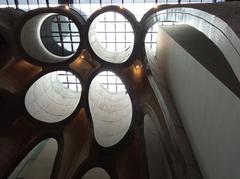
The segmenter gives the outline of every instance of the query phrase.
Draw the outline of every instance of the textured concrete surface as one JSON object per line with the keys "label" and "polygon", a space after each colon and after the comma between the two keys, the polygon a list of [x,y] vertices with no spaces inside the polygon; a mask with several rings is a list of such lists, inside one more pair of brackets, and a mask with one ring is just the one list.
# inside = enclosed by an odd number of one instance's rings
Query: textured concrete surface
{"label": "textured concrete surface", "polygon": [[41,121],[52,123],[57,122],[63,120],[69,116],[70,116],[77,106],[80,100],[81,92],[77,92],[69,89],[62,84],[58,79],[57,72],[53,72],[45,75],[36,81],[29,89],[26,94],[25,99],[25,105],[28,112],[35,118]]}
{"label": "textured concrete surface", "polygon": [[132,119],[132,105],[131,100],[129,96],[126,92],[122,92],[114,93],[110,92],[101,85],[98,81],[97,76],[93,79],[89,91],[89,105],[93,121],[94,129],[94,134],[97,141],[101,146],[107,147],[112,146],[120,141],[124,137],[128,130],[130,126]]}
{"label": "textured concrete surface", "polygon": [[[154,114],[151,114],[151,116],[148,114],[147,113],[144,117],[144,131],[145,145],[147,158],[148,166],[149,179],[160,179],[169,178],[171,177],[166,174],[170,171],[162,171],[162,170],[164,163],[165,162],[163,162],[166,156],[163,156],[164,154],[162,142],[160,136],[160,131],[159,133],[160,126],[159,128],[159,123],[154,123],[152,117],[153,119]],[[158,119],[156,119],[154,120],[158,121]],[[161,165],[161,167],[158,166]]]}

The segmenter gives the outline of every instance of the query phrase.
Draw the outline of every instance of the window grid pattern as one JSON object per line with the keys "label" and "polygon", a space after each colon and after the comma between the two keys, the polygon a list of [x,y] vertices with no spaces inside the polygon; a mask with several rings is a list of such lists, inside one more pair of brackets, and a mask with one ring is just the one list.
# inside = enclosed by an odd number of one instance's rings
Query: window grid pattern
{"label": "window grid pattern", "polygon": [[51,36],[41,36],[41,38],[54,38],[55,42],[61,47],[61,55],[63,56],[67,55],[64,53],[66,52],[65,50],[69,51],[73,53],[76,51],[80,43],[80,35],[78,30],[76,26],[73,21],[68,18],[64,16],[59,15],[55,15],[55,17],[52,23],[52,27]]}
{"label": "window grid pattern", "polygon": [[101,45],[109,51],[114,52],[118,52],[123,51],[130,47],[134,40],[134,37],[133,30],[130,23],[123,16],[118,13],[112,12],[108,12],[99,16],[96,20],[96,30],[97,38]]}
{"label": "window grid pattern", "polygon": [[57,71],[57,75],[58,79],[65,87],[77,92],[80,92],[81,90],[81,84],[79,80],[75,75],[70,72],[64,71]]}
{"label": "window grid pattern", "polygon": [[154,51],[156,51],[157,39],[157,35],[159,26],[168,25],[172,25],[176,24],[176,22],[168,21],[162,21],[164,22],[160,22],[156,24],[155,24],[149,29],[147,35],[146,33],[145,42],[145,47],[146,47],[151,50]]}
{"label": "window grid pattern", "polygon": [[107,71],[103,71],[105,72],[101,72],[97,77],[97,81],[105,88],[110,92],[115,93],[122,92],[126,92],[126,90],[125,86],[122,82],[120,78],[115,74],[113,72]]}
{"label": "window grid pattern", "polygon": [[0,8],[9,7],[11,7],[24,10],[26,11],[42,7],[52,7],[62,5],[69,5],[69,6],[79,10],[80,14],[84,16],[87,18],[95,11],[100,8],[104,6],[111,5],[121,5],[128,9],[129,10],[135,15],[138,20],[140,20],[143,14],[147,12],[150,9],[157,4],[157,5],[162,4],[179,4],[200,3],[206,3],[225,2],[225,0],[126,0],[128,1],[120,0],[67,0],[65,4],[63,2],[65,1],[59,0],[1,0],[0,3]]}

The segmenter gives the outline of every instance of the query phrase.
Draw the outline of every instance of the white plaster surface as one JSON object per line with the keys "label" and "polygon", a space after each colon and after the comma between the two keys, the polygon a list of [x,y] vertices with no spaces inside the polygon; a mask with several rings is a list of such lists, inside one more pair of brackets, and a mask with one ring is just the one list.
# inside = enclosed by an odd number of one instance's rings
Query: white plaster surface
{"label": "white plaster surface", "polygon": [[90,110],[92,117],[94,129],[94,135],[97,141],[100,145],[104,147],[108,147],[112,146],[120,141],[124,137],[128,130],[130,126],[132,118],[132,105],[131,100],[129,96],[126,92],[122,92],[114,93],[110,92],[101,85],[98,80],[98,75],[93,80],[90,86],[89,93],[89,104]]}
{"label": "white plaster surface", "polygon": [[69,116],[70,116],[77,106],[80,100],[81,92],[77,92],[65,87],[59,80],[57,76],[57,72],[52,72],[43,76],[34,83],[29,89],[26,94],[25,99],[25,105],[28,112],[35,118],[41,121],[52,123],[57,122],[63,120]]}

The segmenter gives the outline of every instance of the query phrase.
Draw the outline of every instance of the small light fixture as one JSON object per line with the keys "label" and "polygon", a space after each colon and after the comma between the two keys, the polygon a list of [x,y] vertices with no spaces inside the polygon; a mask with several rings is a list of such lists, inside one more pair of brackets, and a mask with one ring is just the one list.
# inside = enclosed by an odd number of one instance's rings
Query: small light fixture
{"label": "small light fixture", "polygon": [[155,3],[154,8],[157,9],[158,7],[157,3],[156,5]]}
{"label": "small light fixture", "polygon": [[84,57],[84,55],[81,55],[80,58],[83,59]]}
{"label": "small light fixture", "polygon": [[140,68],[142,68],[143,65],[139,64],[136,64],[135,67],[138,71]]}
{"label": "small light fixture", "polygon": [[65,5],[65,9],[69,10],[69,6],[67,5]]}
{"label": "small light fixture", "polygon": [[119,4],[120,9],[123,9],[124,8],[122,3],[120,6]]}

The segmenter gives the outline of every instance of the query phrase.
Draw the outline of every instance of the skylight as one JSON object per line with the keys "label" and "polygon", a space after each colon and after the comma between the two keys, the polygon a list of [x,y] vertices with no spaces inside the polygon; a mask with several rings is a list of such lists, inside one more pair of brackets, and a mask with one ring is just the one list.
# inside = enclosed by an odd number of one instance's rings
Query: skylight
{"label": "skylight", "polygon": [[96,32],[97,38],[101,45],[109,51],[116,52],[124,51],[126,49],[130,47],[134,40],[134,37],[133,30],[130,23],[121,14],[113,12],[107,12],[97,17],[96,22]]}
{"label": "skylight", "polygon": [[[75,24],[68,18],[64,16],[56,15],[52,25],[52,34],[55,38],[55,40],[58,44],[60,46],[63,48],[67,49],[68,51],[75,52],[77,49],[79,45],[80,41],[80,37],[79,32]],[[64,17],[65,19],[62,18]]]}
{"label": "skylight", "polygon": [[[109,5],[123,5],[123,7],[128,9],[136,16],[139,21],[141,17],[142,17],[142,15],[157,4],[157,5],[162,4],[175,4],[204,3],[211,3],[215,2],[215,0],[165,0],[129,0],[125,1],[119,0],[93,0],[95,1],[89,0],[71,0],[65,2],[69,2],[69,6],[79,10],[82,14],[88,17],[95,11],[101,7]],[[62,5],[58,0],[1,0],[0,4],[0,8],[6,7],[10,7],[22,9],[27,11],[30,10],[42,7],[52,7]],[[217,3],[218,2],[223,2],[226,0],[216,0]],[[62,2],[64,1],[59,1]]]}
{"label": "skylight", "polygon": [[121,80],[115,73],[108,71],[103,71],[105,72],[101,72],[97,77],[97,81],[106,89],[110,92],[115,93],[122,92],[126,91],[125,85],[123,84]]}
{"label": "skylight", "polygon": [[77,77],[70,72],[66,71],[57,71],[58,76],[57,76],[59,81],[67,88],[71,89],[71,90],[79,92],[80,90],[81,92],[81,86],[80,82]]}

